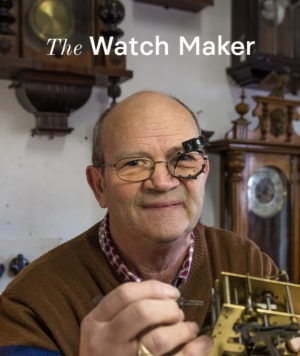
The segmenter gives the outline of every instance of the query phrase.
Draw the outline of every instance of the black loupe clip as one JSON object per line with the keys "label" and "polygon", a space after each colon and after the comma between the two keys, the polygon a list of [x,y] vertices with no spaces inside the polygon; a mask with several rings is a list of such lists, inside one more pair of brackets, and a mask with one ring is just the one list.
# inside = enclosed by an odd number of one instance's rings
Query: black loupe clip
{"label": "black loupe clip", "polygon": [[183,142],[182,144],[184,151],[184,153],[195,152],[203,152],[204,148],[204,147],[207,143],[204,137],[203,136],[199,136],[199,137],[194,138]]}

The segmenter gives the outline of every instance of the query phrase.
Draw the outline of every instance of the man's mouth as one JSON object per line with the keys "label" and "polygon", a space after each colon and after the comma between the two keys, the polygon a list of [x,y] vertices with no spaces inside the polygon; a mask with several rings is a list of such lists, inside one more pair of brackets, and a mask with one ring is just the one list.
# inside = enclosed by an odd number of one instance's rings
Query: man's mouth
{"label": "man's mouth", "polygon": [[145,209],[172,209],[177,208],[182,206],[182,203],[177,201],[170,201],[168,202],[161,202],[148,204],[144,204],[142,207]]}

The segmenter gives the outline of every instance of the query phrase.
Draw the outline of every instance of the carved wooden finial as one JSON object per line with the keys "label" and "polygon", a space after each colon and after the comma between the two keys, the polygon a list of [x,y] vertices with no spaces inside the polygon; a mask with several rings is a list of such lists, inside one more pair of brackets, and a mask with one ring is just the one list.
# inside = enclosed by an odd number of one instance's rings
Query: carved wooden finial
{"label": "carved wooden finial", "polygon": [[241,97],[240,95],[241,101],[241,102],[235,106],[235,111],[239,114],[239,118],[233,121],[232,120],[233,126],[233,127],[231,131],[230,131],[226,134],[226,138],[241,139],[247,139],[248,127],[248,125],[251,123],[246,119],[243,117],[248,113],[249,109],[249,105],[244,102],[245,97],[245,93],[244,88],[242,88]]}
{"label": "carved wooden finial", "polygon": [[9,27],[16,21],[15,15],[14,17],[10,12],[10,10],[13,6],[14,5],[12,0],[0,0],[0,34],[3,35],[16,35],[15,31]]}
{"label": "carved wooden finial", "polygon": [[[122,60],[122,57],[115,55],[114,49],[119,38],[123,36],[124,34],[123,30],[117,26],[124,20],[125,14],[125,8],[121,1],[117,0],[106,0],[101,4],[99,5],[98,12],[99,17],[103,21],[104,25],[103,29],[101,30],[101,34],[106,40],[108,42],[110,38],[113,38],[113,48],[110,54],[110,58],[114,64],[121,64]],[[121,89],[119,85],[120,78],[115,76],[109,78],[108,91],[108,96],[112,98],[112,103],[111,101],[110,108],[116,104],[116,100],[121,94]]]}
{"label": "carved wooden finial", "polygon": [[244,119],[244,115],[246,115],[247,114],[249,110],[249,106],[244,102],[245,96],[245,92],[244,88],[242,88],[241,97],[240,95],[241,101],[241,102],[235,106],[236,113],[237,112],[240,116],[239,120],[240,119]]}
{"label": "carved wooden finial", "polygon": [[12,50],[13,44],[13,43],[10,37],[16,35],[15,31],[11,28],[11,26],[16,20],[15,16],[10,13],[10,11],[13,6],[14,5],[12,0],[0,0],[0,54],[6,55]]}

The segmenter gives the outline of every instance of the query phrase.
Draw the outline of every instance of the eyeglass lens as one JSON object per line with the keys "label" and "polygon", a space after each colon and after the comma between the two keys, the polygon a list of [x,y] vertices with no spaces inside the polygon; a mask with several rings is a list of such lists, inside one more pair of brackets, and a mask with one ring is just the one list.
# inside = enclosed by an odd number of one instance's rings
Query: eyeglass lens
{"label": "eyeglass lens", "polygon": [[[152,160],[145,158],[130,158],[126,159],[123,159],[117,162],[116,166],[115,166],[118,177],[123,180],[133,182],[141,181],[150,178],[153,172],[155,164]],[[195,152],[191,152],[186,154],[182,153],[170,158],[167,163],[168,169],[171,174],[176,177],[182,177],[182,178],[197,174],[203,169],[204,161],[204,157],[201,153]]]}

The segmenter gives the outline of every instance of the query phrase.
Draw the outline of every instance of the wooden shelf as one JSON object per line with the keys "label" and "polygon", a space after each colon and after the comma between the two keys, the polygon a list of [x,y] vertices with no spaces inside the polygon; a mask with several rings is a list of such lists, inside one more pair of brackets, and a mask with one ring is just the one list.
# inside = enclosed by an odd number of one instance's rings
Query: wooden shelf
{"label": "wooden shelf", "polygon": [[134,1],[141,2],[150,4],[159,5],[168,8],[174,8],[187,11],[198,12],[204,8],[209,5],[213,5],[214,4],[214,0],[136,0]]}

